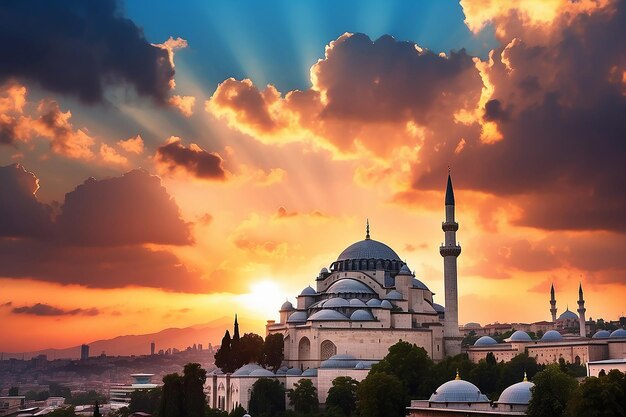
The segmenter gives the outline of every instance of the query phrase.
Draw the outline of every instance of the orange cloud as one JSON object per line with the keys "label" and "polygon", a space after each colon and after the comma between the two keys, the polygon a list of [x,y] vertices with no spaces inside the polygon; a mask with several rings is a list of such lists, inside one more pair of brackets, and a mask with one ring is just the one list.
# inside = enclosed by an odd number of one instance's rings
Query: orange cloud
{"label": "orange cloud", "polygon": [[174,95],[168,99],[168,103],[173,107],[177,108],[185,117],[189,117],[193,115],[193,109],[195,105],[196,98],[192,96],[186,96]]}
{"label": "orange cloud", "polygon": [[121,155],[112,147],[106,144],[102,143],[100,147],[99,152],[101,159],[106,163],[108,163],[123,166],[127,166],[129,162],[127,158]]}
{"label": "orange cloud", "polygon": [[139,155],[143,153],[144,149],[144,143],[141,136],[137,134],[137,136],[129,138],[129,139],[117,141],[117,145],[125,151],[129,153],[133,153]]}

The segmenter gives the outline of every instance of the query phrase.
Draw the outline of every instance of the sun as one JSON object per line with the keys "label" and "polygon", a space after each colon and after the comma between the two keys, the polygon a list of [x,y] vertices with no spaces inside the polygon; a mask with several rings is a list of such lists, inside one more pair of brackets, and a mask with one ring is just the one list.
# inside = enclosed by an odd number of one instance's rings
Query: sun
{"label": "sun", "polygon": [[242,295],[242,306],[251,313],[256,318],[260,320],[271,320],[277,318],[280,307],[287,297],[285,290],[275,281],[271,279],[263,279],[250,285],[250,292]]}

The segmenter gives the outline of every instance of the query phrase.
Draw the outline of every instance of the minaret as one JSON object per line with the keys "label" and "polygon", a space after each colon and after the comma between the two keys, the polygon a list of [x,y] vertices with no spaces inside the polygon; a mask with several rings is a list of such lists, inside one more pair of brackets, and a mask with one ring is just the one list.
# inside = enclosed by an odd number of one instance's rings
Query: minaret
{"label": "minaret", "polygon": [[239,332],[239,327],[237,318],[237,314],[235,314],[234,327],[233,340],[235,341],[239,341],[240,337]]}
{"label": "minaret", "polygon": [[555,294],[554,287],[552,283],[550,294],[551,292],[550,306],[551,304],[550,313],[551,311],[552,321],[554,323],[556,323],[557,315],[556,317],[557,312]]}
{"label": "minaret", "polygon": [[584,306],[583,292],[582,288],[582,284],[580,284],[579,287],[578,312],[579,316],[580,336],[582,337],[586,337],[586,323],[585,314],[586,310]]}
{"label": "minaret", "polygon": [[449,356],[453,356],[461,353],[461,342],[462,338],[459,331],[458,322],[458,297],[457,274],[457,258],[461,252],[461,248],[456,241],[456,233],[459,227],[458,223],[455,222],[455,201],[450,171],[448,173],[447,185],[445,199],[445,222],[442,223],[442,228],[445,233],[445,243],[440,248],[440,253],[444,260],[444,281],[445,303],[444,330],[444,353]]}

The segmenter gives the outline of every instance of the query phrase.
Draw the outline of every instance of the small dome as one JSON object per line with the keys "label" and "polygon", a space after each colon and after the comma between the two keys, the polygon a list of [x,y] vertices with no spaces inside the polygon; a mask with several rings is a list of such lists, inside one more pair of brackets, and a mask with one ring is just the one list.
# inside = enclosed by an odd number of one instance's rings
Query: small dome
{"label": "small dome", "polygon": [[337,354],[324,361],[320,364],[320,368],[327,369],[329,368],[334,369],[351,369],[355,368],[359,361],[353,355],[347,354]]}
{"label": "small dome", "polygon": [[234,371],[232,375],[235,376],[246,376],[250,375],[253,371],[260,370],[264,370],[262,367],[257,364],[253,363],[250,363],[245,365]]}
{"label": "small dome", "polygon": [[496,340],[489,336],[483,336],[476,340],[476,341],[473,346],[485,346],[498,344]]}
{"label": "small dome", "polygon": [[303,323],[307,321],[307,313],[304,311],[297,311],[293,313],[292,313],[287,320],[287,323]]}
{"label": "small dome", "polygon": [[481,325],[478,323],[474,322],[470,322],[466,324],[463,327],[467,329],[477,329],[481,328]]}
{"label": "small dome", "polygon": [[298,368],[291,368],[286,371],[286,375],[291,376],[298,376],[302,375],[302,371]]}
{"label": "small dome", "polygon": [[317,368],[308,368],[302,372],[301,376],[306,377],[317,377]]}
{"label": "small dome", "polygon": [[411,275],[412,277],[412,273],[406,264],[404,264],[401,268],[398,274],[399,275]]}
{"label": "small dome", "polygon": [[309,316],[309,320],[314,321],[334,321],[349,320],[346,316],[339,312],[335,310],[321,310]]}
{"label": "small dome", "polygon": [[288,301],[285,301],[282,305],[280,309],[280,311],[287,311],[292,310],[294,309],[292,303]]}
{"label": "small dome", "polygon": [[432,304],[434,310],[438,313],[445,313],[445,307],[439,304],[435,303]]}
{"label": "small dome", "polygon": [[412,287],[418,289],[430,291],[428,287],[422,282],[419,280],[415,278],[413,278],[412,281]]}
{"label": "small dome", "polygon": [[367,306],[366,303],[361,300],[357,299],[351,299],[349,302],[350,306],[353,307],[365,307]]}
{"label": "small dome", "polygon": [[625,338],[626,336],[626,330],[622,329],[617,329],[610,334],[610,338]]}
{"label": "small dome", "polygon": [[532,341],[532,340],[529,335],[525,332],[520,330],[516,330],[506,341],[511,342],[527,342]]}
{"label": "small dome", "polygon": [[609,331],[605,330],[599,330],[591,337],[594,338],[609,338],[611,333]]}
{"label": "small dome", "polygon": [[367,306],[372,307],[379,307],[381,304],[381,300],[374,298],[372,299],[371,299],[366,302]]}
{"label": "small dome", "polygon": [[570,320],[578,320],[578,318],[579,318],[577,314],[567,309],[566,311],[561,314],[557,320],[567,319]]}
{"label": "small dome", "polygon": [[404,299],[402,294],[396,290],[391,290],[385,297],[385,299],[390,300],[402,300]]}
{"label": "small dome", "polygon": [[310,286],[305,287],[300,294],[300,296],[314,296],[318,293]]}
{"label": "small dome", "polygon": [[383,300],[381,303],[380,307],[386,309],[393,309],[393,305],[387,300]]}
{"label": "small dome", "polygon": [[344,278],[333,283],[325,292],[328,294],[341,294],[345,293],[368,294],[376,294],[370,287],[363,283],[357,280],[349,278]]}
{"label": "small dome", "polygon": [[329,272],[327,268],[325,267],[324,267],[320,270],[320,274],[325,274]]}
{"label": "small dome", "polygon": [[355,369],[363,370],[366,369],[371,369],[372,365],[378,362],[376,361],[359,361],[355,367]]}
{"label": "small dome", "polygon": [[336,261],[339,261],[353,259],[380,259],[401,261],[401,260],[394,250],[385,244],[371,239],[366,239],[355,243],[346,248],[339,256]]}
{"label": "small dome", "polygon": [[350,319],[354,321],[369,321],[374,320],[374,319],[371,313],[367,311],[360,309],[358,309],[351,314]]}
{"label": "small dome", "polygon": [[458,379],[458,380],[449,381],[440,386],[431,396],[429,402],[442,403],[450,402],[455,403],[479,403],[489,402],[488,398],[473,384],[467,381]]}
{"label": "small dome", "polygon": [[500,404],[521,404],[525,405],[529,404],[532,395],[531,392],[531,388],[535,385],[531,382],[527,381],[523,381],[512,385],[505,389],[501,394],[497,402]]}
{"label": "small dome", "polygon": [[276,375],[285,375],[288,369],[286,366],[283,366],[277,370]]}
{"label": "small dome", "polygon": [[337,297],[329,299],[323,304],[324,309],[325,308],[340,308],[349,307],[351,303],[347,300],[343,298]]}
{"label": "small dome", "polygon": [[558,331],[554,330],[549,330],[542,336],[541,341],[561,341],[563,338],[561,334]]}
{"label": "small dome", "polygon": [[274,373],[266,369],[259,369],[252,371],[249,375],[249,376],[254,377],[274,377],[275,375]]}

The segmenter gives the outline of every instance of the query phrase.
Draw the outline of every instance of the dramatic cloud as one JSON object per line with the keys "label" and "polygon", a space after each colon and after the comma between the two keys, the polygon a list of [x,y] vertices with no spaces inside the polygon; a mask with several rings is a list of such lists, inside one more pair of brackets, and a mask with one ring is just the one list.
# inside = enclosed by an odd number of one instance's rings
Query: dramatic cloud
{"label": "dramatic cloud", "polygon": [[211,153],[204,150],[194,143],[187,147],[183,146],[179,137],[171,137],[166,144],[159,147],[155,157],[163,171],[170,173],[181,171],[185,172],[199,179],[214,180],[226,180],[226,172],[223,166],[223,159],[216,153]]}
{"label": "dramatic cloud", "polygon": [[40,316],[73,316],[78,315],[91,316],[95,316],[100,313],[98,309],[92,308],[85,309],[81,308],[71,309],[69,310],[56,307],[43,303],[37,303],[31,306],[14,307],[11,312],[15,314],[20,314]]}
{"label": "dramatic cloud", "polygon": [[144,143],[142,138],[139,134],[135,137],[132,137],[128,139],[117,141],[117,145],[127,152],[139,155],[143,153],[144,149]]}
{"label": "dramatic cloud", "polygon": [[168,104],[178,109],[185,117],[189,117],[193,115],[193,109],[195,105],[196,98],[192,96],[186,96],[174,95],[168,100]]}
{"label": "dramatic cloud", "polygon": [[54,92],[77,95],[82,101],[90,103],[102,101],[105,87],[110,84],[125,83],[132,86],[139,94],[151,97],[160,102],[165,102],[173,80],[174,72],[171,56],[173,48],[162,47],[150,44],[145,38],[143,32],[130,20],[121,16],[117,0],[96,0],[92,1],[70,0],[49,1],[29,0],[8,0],[3,2],[0,12],[0,37],[3,41],[4,50],[0,57],[0,79],[17,78],[35,81],[45,88]]}

